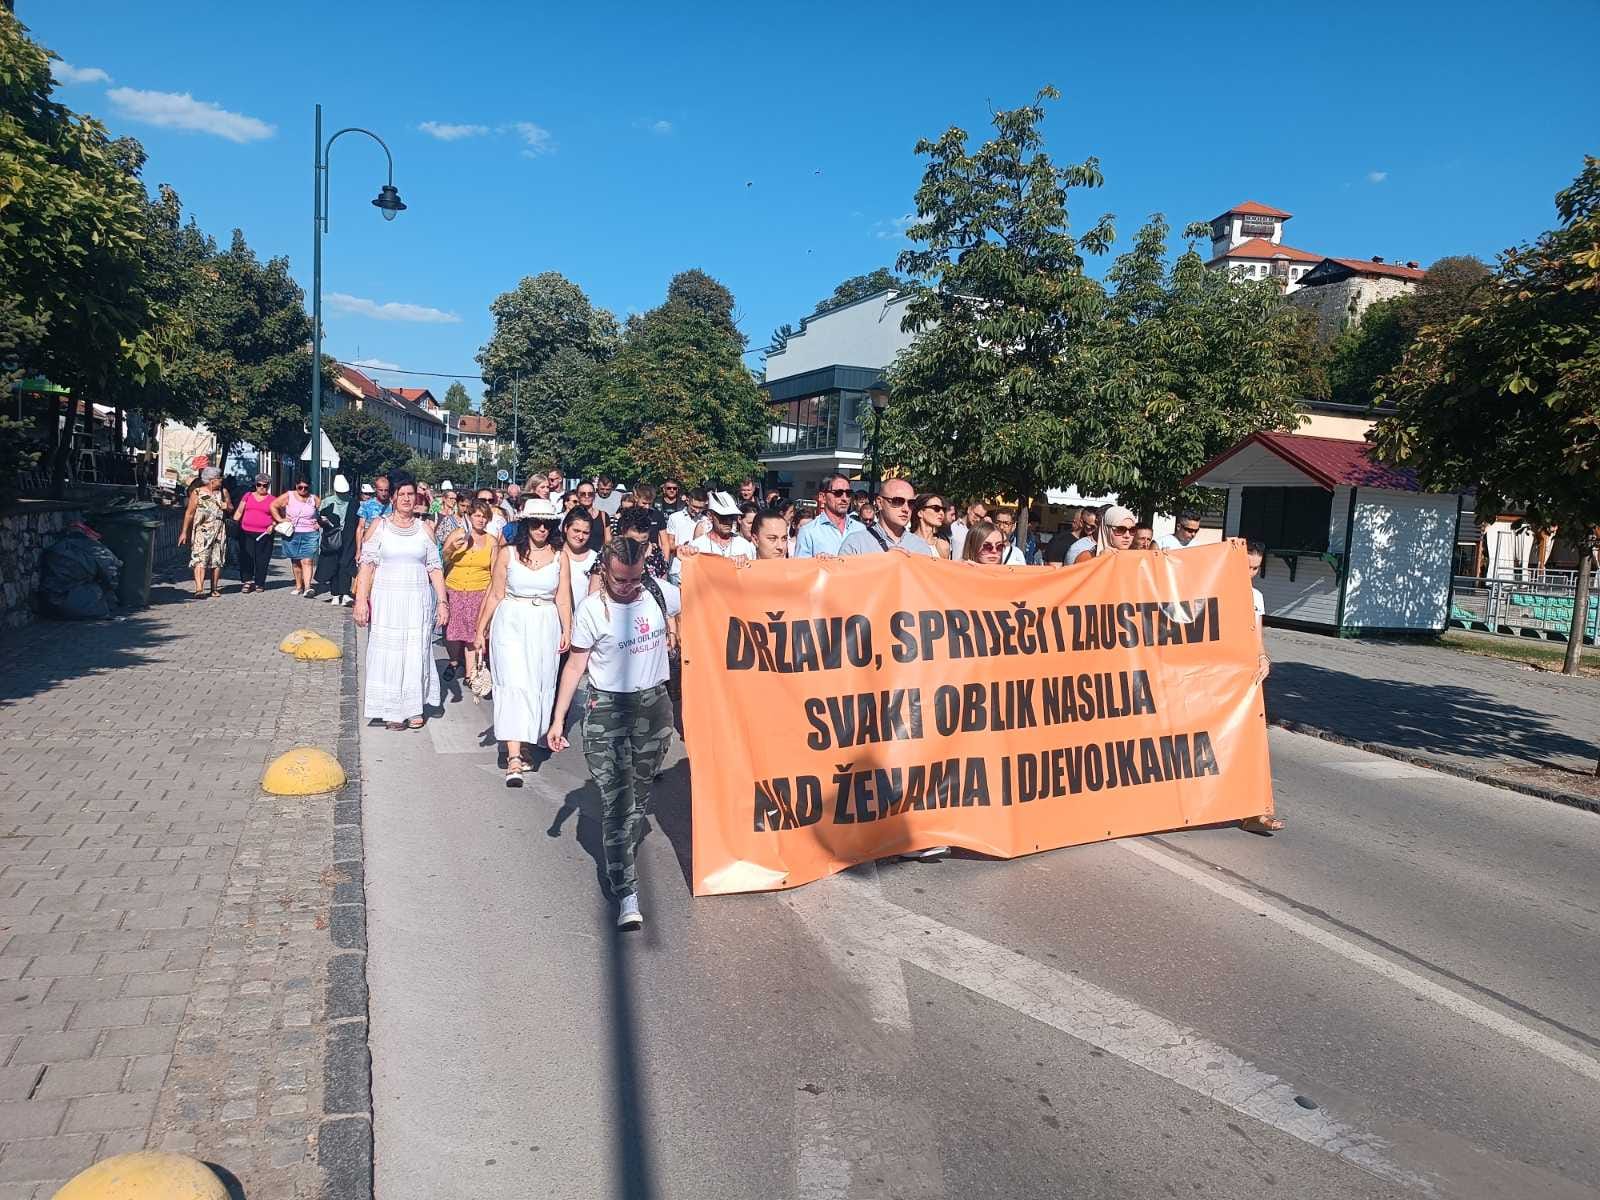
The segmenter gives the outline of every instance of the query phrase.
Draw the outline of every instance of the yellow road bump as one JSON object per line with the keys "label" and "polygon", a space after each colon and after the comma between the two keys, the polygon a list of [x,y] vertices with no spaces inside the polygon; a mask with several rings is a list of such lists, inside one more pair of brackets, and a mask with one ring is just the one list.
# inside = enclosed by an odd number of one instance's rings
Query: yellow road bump
{"label": "yellow road bump", "polygon": [[334,792],[344,785],[347,776],[335,757],[325,751],[314,747],[301,747],[278,756],[267,768],[262,779],[262,789],[270,794],[287,796],[314,795]]}
{"label": "yellow road bump", "polygon": [[94,1164],[77,1175],[54,1194],[53,1200],[227,1200],[227,1190],[219,1177],[202,1163],[188,1156],[169,1152],[140,1151],[117,1155]]}
{"label": "yellow road bump", "polygon": [[319,635],[313,634],[300,642],[293,651],[294,657],[300,661],[326,661],[339,659],[342,653],[340,648],[330,640]]}
{"label": "yellow road bump", "polygon": [[299,646],[308,639],[320,636],[315,631],[307,629],[297,629],[285,637],[279,645],[279,651],[289,654],[294,654]]}

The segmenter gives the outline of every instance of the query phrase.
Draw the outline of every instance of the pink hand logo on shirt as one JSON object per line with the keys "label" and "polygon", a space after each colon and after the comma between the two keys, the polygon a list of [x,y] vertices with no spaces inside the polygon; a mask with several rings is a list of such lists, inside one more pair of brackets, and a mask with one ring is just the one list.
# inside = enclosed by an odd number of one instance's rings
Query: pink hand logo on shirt
{"label": "pink hand logo on shirt", "polygon": [[647,636],[651,631],[650,619],[646,616],[639,616],[635,618],[635,626],[637,631],[640,636]]}

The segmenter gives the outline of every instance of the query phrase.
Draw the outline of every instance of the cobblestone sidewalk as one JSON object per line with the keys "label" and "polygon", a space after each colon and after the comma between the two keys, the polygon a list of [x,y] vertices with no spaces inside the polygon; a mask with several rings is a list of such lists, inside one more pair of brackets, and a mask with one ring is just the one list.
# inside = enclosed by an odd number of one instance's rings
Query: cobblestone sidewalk
{"label": "cobblestone sidewalk", "polygon": [[267,593],[195,602],[176,582],[157,582],[153,606],[121,622],[42,623],[0,637],[0,1123],[0,1200],[50,1196],[61,1182],[100,1157],[149,1146],[189,1152],[234,1174],[251,1200],[370,1194],[370,1131],[359,810],[357,778],[341,797],[273,798],[258,789],[264,762],[294,745],[316,745],[345,757],[355,750],[353,642],[343,663],[298,663],[275,648],[286,632],[305,626],[344,640],[349,611],[291,595],[286,570],[277,570]]}
{"label": "cobblestone sidewalk", "polygon": [[1335,734],[1338,738],[1432,761],[1456,770],[1515,782],[1542,764],[1561,772],[1591,773],[1600,754],[1595,717],[1600,711],[1600,680],[1535,670],[1516,663],[1415,643],[1337,638],[1283,629],[1268,629],[1265,641],[1274,664],[1266,686],[1268,719]]}

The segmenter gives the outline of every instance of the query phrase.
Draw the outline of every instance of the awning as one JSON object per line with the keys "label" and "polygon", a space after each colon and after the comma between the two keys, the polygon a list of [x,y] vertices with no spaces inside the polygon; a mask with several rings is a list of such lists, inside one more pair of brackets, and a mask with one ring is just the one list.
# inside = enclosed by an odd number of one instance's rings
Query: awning
{"label": "awning", "polygon": [[[337,468],[341,465],[339,456],[324,430],[321,434],[321,466],[328,468]],[[300,461],[309,461],[311,457],[311,443],[309,439],[306,446],[299,457]]]}

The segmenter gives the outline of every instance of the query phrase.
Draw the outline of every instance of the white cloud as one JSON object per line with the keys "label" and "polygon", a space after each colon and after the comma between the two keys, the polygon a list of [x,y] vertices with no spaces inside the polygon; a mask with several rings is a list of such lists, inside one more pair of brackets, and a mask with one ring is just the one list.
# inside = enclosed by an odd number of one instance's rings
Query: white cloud
{"label": "white cloud", "polygon": [[524,141],[524,148],[521,153],[524,157],[535,158],[554,151],[556,147],[550,132],[542,127],[532,122],[518,121],[502,127],[500,132],[513,132]]}
{"label": "white cloud", "polygon": [[350,365],[363,368],[378,370],[397,371],[401,369],[397,364],[385,360],[374,358],[355,359]]}
{"label": "white cloud", "polygon": [[195,100],[189,93],[169,93],[120,87],[109,90],[107,96],[119,114],[127,118],[158,126],[212,134],[241,144],[273,137],[276,131],[273,125],[252,117],[228,111],[211,102]]}
{"label": "white cloud", "polygon": [[902,237],[905,230],[917,219],[911,214],[906,214],[891,221],[878,221],[875,226],[875,236],[881,239],[897,239]]}
{"label": "white cloud", "polygon": [[330,293],[327,297],[328,306],[335,315],[368,317],[375,320],[414,323],[434,323],[447,324],[460,323],[461,317],[435,308],[406,303],[394,302],[380,303],[376,301],[343,293]]}
{"label": "white cloud", "polygon": [[674,126],[671,121],[663,119],[652,120],[646,119],[640,119],[633,122],[634,128],[644,130],[659,136],[670,136],[674,131]]}
{"label": "white cloud", "polygon": [[97,67],[75,67],[62,60],[57,59],[51,61],[51,72],[55,82],[67,84],[111,83],[111,78],[107,72]]}
{"label": "white cloud", "polygon": [[1365,179],[1372,184],[1380,184],[1386,181],[1389,172],[1385,171],[1374,170],[1368,172]]}
{"label": "white cloud", "polygon": [[425,121],[418,126],[419,130],[443,141],[452,141],[485,135],[490,132],[487,126],[479,124],[456,124],[431,121]]}

